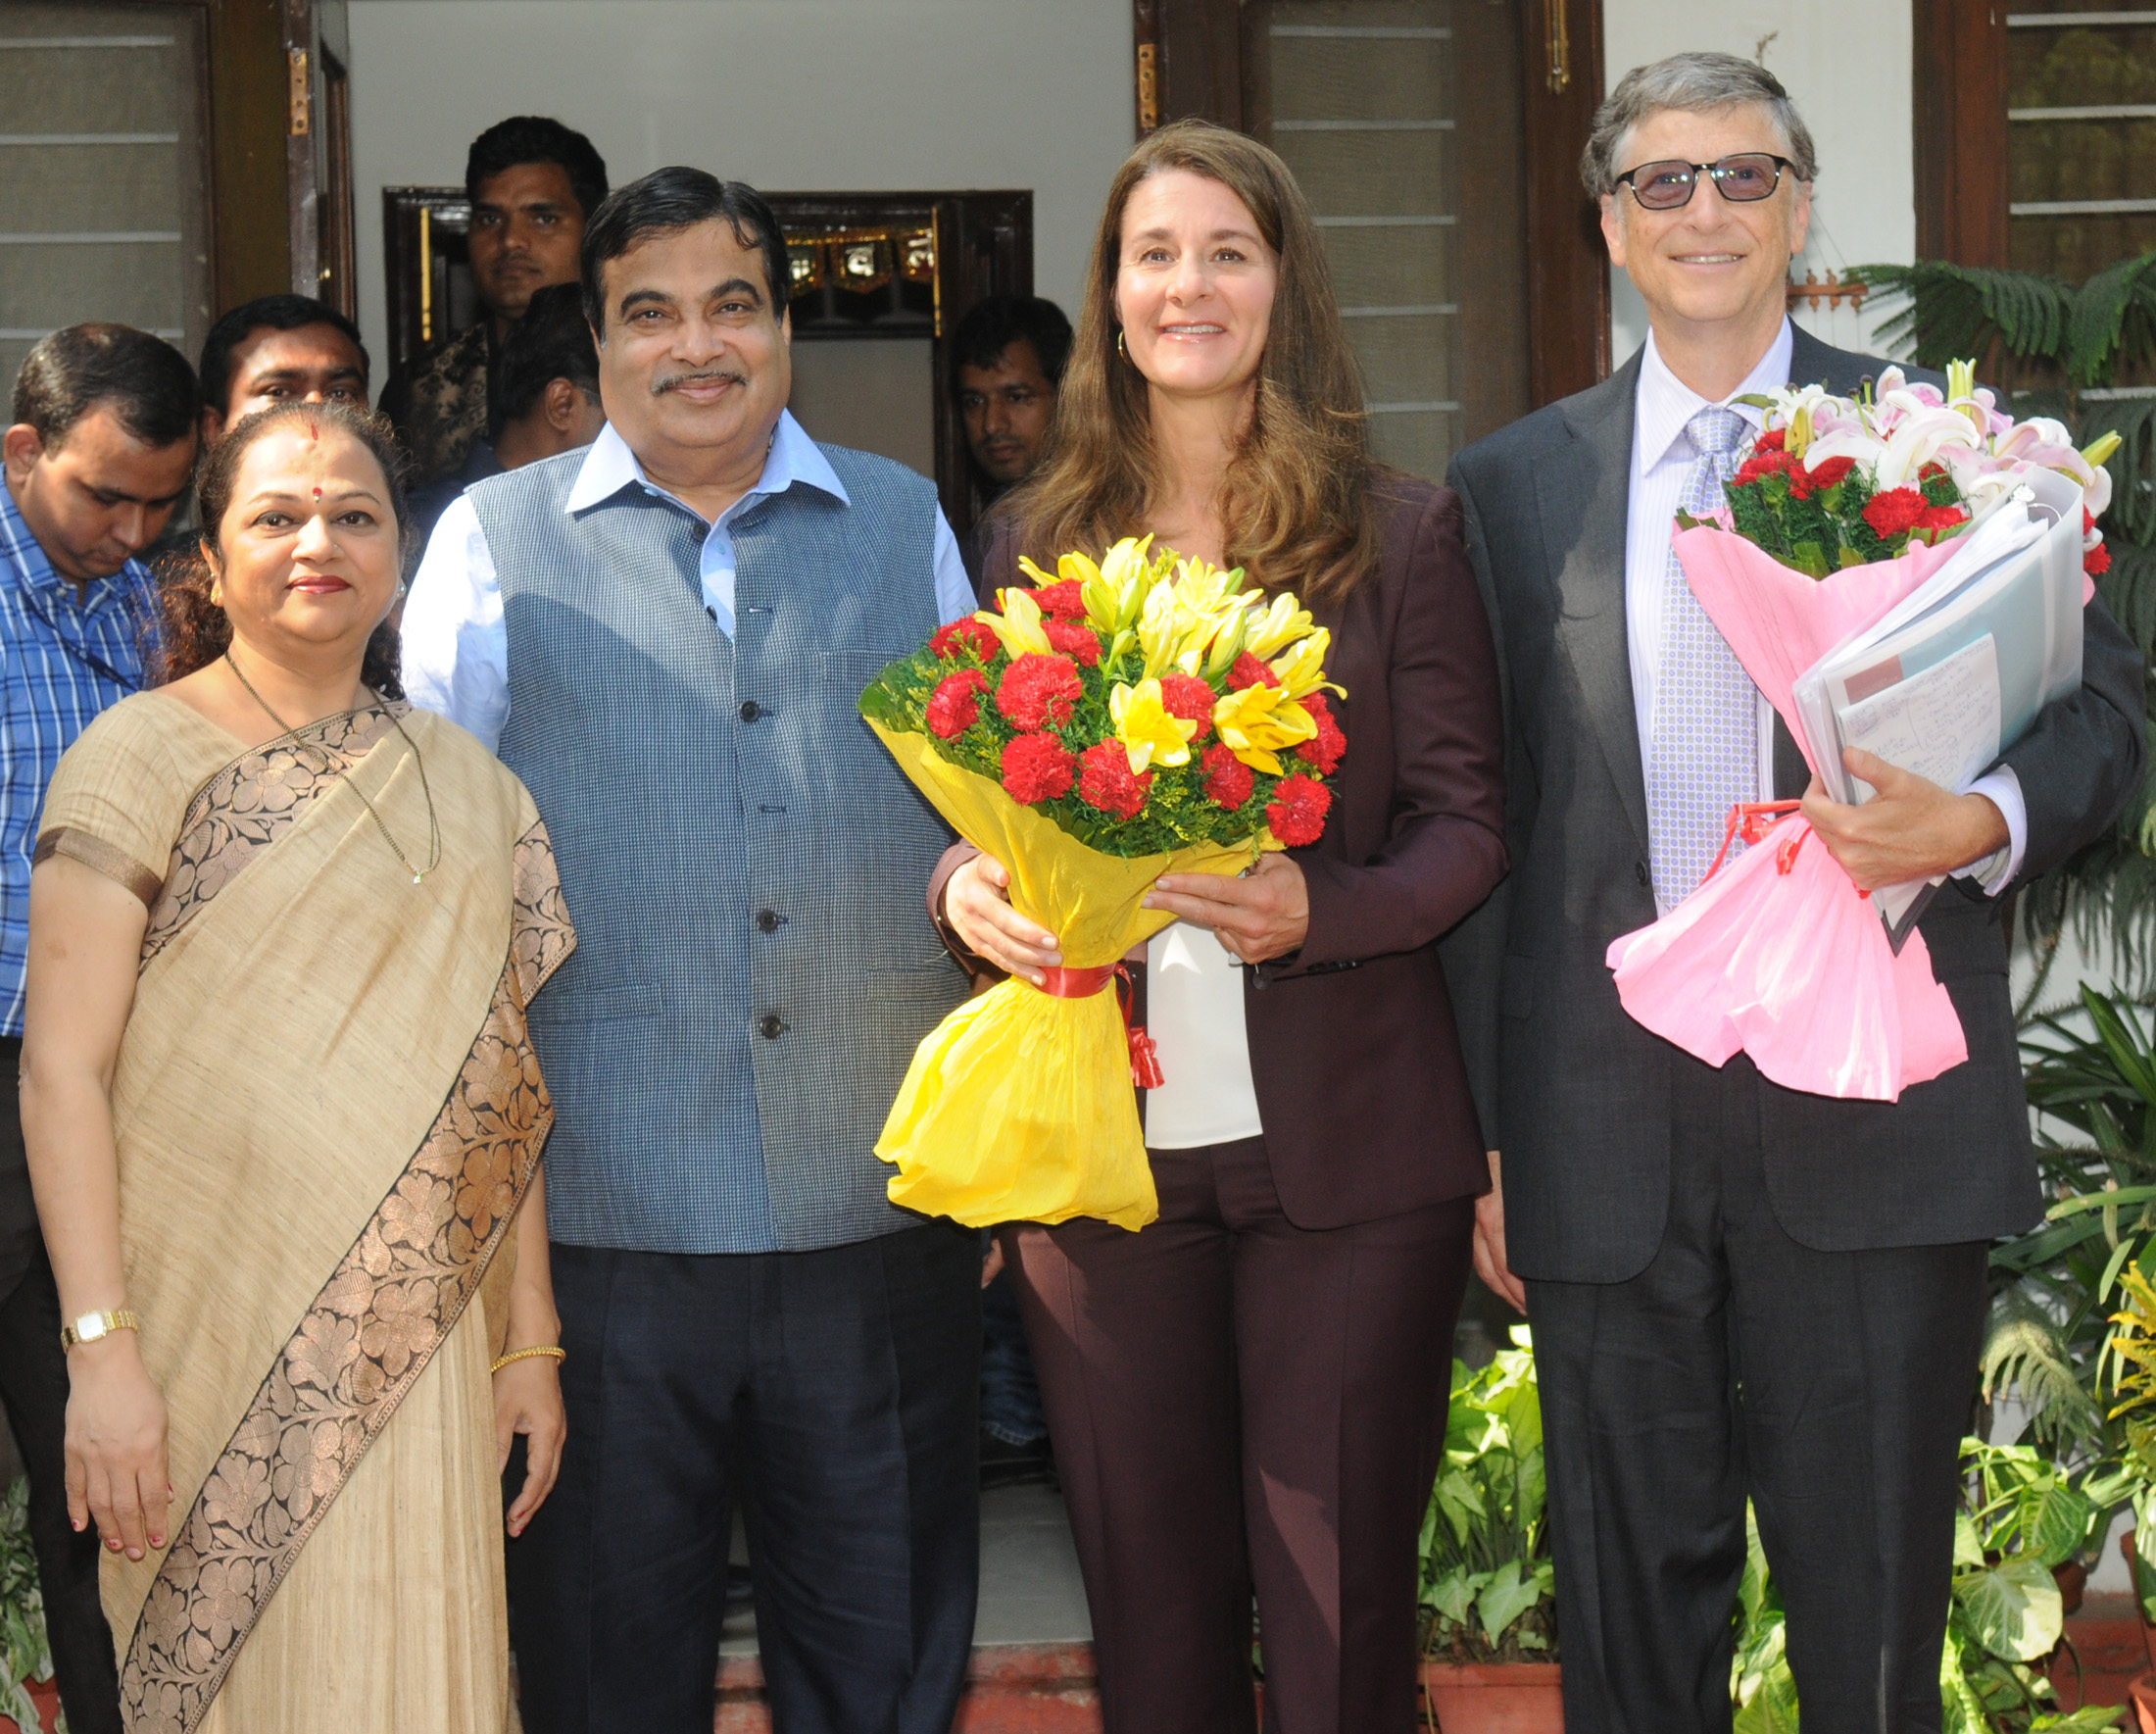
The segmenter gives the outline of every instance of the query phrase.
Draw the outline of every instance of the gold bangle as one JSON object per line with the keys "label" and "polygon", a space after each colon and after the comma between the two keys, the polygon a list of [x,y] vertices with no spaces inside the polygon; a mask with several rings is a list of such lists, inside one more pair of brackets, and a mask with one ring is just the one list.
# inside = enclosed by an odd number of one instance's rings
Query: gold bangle
{"label": "gold bangle", "polygon": [[509,1352],[494,1360],[490,1366],[490,1374],[497,1373],[512,1362],[528,1358],[542,1357],[564,1362],[566,1358],[565,1350],[558,1346],[540,1345]]}

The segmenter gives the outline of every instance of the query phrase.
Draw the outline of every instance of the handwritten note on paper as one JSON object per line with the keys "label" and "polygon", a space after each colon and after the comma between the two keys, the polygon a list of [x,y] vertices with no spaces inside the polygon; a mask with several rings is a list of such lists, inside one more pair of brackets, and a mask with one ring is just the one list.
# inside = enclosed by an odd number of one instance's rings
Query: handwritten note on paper
{"label": "handwritten note on paper", "polygon": [[[1995,639],[1989,633],[1944,660],[1844,710],[1840,718],[1844,740],[1952,791],[1958,792],[1995,760],[2000,750],[2001,703]],[[1854,778],[1859,801],[1869,800],[1876,790]]]}

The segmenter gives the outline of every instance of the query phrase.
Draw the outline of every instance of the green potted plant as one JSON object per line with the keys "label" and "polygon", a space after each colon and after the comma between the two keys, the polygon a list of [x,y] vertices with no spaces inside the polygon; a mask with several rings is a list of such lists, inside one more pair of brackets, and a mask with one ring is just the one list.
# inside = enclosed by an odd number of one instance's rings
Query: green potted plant
{"label": "green potted plant", "polygon": [[[2041,1665],[2061,1642],[2065,1612],[2054,1569],[2086,1546],[2120,1492],[2106,1477],[2081,1483],[2032,1446],[1994,1446],[1973,1438],[1963,1441],[1964,1501],[1957,1518],[1954,1574],[1940,1673],[1943,1734],[2057,1734],[2114,1728],[2125,1710],[2116,1706],[2093,1706],[2063,1713]],[[1734,1734],[1798,1734],[1798,1698],[1784,1647],[1784,1616],[1754,1523],[1747,1511],[1748,1555],[1740,1590],[1731,1686],[1735,1709]]]}
{"label": "green potted plant", "polygon": [[1478,1371],[1454,1362],[1445,1460],[1422,1533],[1423,1675],[1426,1703],[1445,1734],[1502,1729],[1508,1734],[1561,1734],[1563,1722],[1554,1617],[1553,1570],[1546,1520],[1542,1425],[1529,1330],[1516,1325],[1509,1348]]}
{"label": "green potted plant", "polygon": [[64,1734],[65,1723],[60,1714],[36,1563],[26,1526],[27,1481],[19,1475],[0,1502],[0,1642],[5,1648],[6,1682],[0,1684],[0,1729],[11,1725],[21,1734]]}

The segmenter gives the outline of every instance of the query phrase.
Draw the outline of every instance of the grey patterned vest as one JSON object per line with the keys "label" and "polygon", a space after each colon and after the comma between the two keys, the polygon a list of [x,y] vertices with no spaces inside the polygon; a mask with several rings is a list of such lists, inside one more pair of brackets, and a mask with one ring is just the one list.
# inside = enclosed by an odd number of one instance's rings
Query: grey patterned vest
{"label": "grey patterned vest", "polygon": [[531,1030],[559,1113],[545,1164],[552,1237],[567,1243],[683,1254],[821,1249],[916,1223],[885,1200],[887,1169],[871,1150],[917,1043],[966,991],[926,915],[924,886],[951,835],[858,718],[857,695],[885,663],[915,648],[938,623],[933,567],[936,494],[925,479],[880,457],[822,447],[852,503],[799,483],[735,520],[737,637],[729,639],[705,612],[699,577],[703,520],[634,484],[571,517],[564,509],[585,455],[573,452],[478,484],[468,493],[500,574],[511,703],[499,754],[527,785],[549,825],[579,947],[532,1010]]}

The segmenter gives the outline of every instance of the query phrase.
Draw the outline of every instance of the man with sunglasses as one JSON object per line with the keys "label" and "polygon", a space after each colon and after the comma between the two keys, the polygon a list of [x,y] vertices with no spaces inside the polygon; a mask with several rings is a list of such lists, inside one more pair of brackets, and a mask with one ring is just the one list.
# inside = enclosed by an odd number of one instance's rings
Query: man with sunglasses
{"label": "man with sunglasses", "polygon": [[1537,413],[1460,454],[1451,471],[1498,642],[1507,712],[1509,881],[1446,948],[1491,1156],[1492,1191],[1478,1206],[1477,1268],[1532,1319],[1541,1387],[1569,1734],[1689,1734],[1729,1729],[1731,1629],[1751,1506],[1788,1612],[1788,1646],[1806,1728],[1936,1731],[1953,1545],[1957,1442],[1969,1422],[1985,1304],[1986,1241],[2031,1226],[2042,1211],[2020,1075],[1998,894],[2105,831],[2139,783],[2144,757],[2140,659],[2099,602],[2086,609],[2083,683],[1961,796],[1886,766],[1863,769],[1880,796],[1861,810],[1806,799],[1819,838],[1861,887],[1952,874],[1920,925],[1968,1036],[1969,1061],[1887,1104],[1808,1096],[1768,1083],[1741,1054],[1714,1069],[1650,1034],[1624,1015],[1604,957],[1609,943],[1680,903],[1704,877],[1733,803],[1807,795],[1804,761],[1688,589],[1668,550],[1676,510],[1711,507],[1761,413],[1742,399],[1794,381],[1850,393],[1885,363],[1824,346],[1787,320],[1785,283],[1809,223],[1814,145],[1780,82],[1754,62],[1688,53],[1628,74],[1599,112],[1583,166],[1611,254],[1645,300],[1652,332],[1642,352],[1602,384]]}

